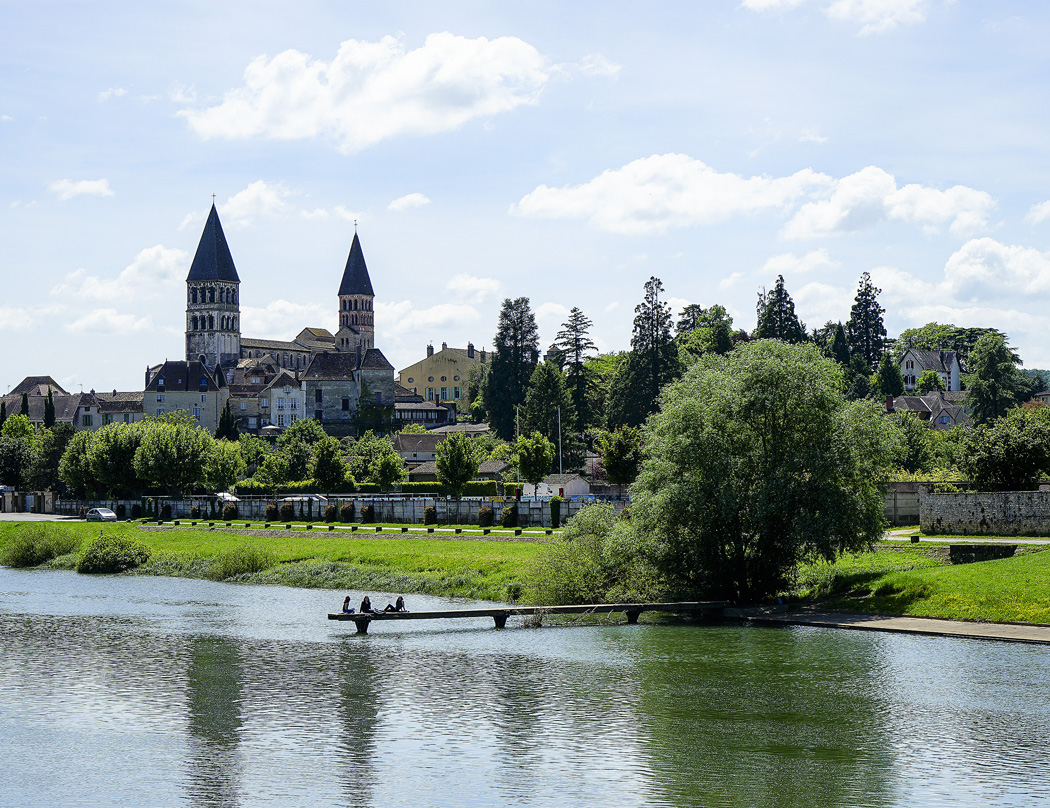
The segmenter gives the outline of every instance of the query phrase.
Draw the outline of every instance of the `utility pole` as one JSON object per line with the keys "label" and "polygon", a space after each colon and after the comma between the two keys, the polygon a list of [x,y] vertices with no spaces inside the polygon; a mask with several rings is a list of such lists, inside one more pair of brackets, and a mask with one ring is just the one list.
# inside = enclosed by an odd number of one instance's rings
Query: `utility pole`
{"label": "utility pole", "polygon": [[562,437],[561,414],[560,405],[557,409],[558,417],[558,445],[559,467],[559,475],[563,475],[562,461],[563,463],[562,454]]}

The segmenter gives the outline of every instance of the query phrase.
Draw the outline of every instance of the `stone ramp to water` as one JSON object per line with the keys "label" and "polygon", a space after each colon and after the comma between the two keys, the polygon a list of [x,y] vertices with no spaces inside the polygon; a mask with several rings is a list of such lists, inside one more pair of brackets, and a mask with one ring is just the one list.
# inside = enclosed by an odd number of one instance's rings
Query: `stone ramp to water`
{"label": "stone ramp to water", "polygon": [[858,630],[959,637],[1050,645],[1050,626],[1038,624],[992,623],[957,621],[944,619],[880,614],[825,611],[818,608],[806,608],[789,610],[773,607],[756,607],[745,609],[727,609],[724,616],[764,625],[799,625]]}

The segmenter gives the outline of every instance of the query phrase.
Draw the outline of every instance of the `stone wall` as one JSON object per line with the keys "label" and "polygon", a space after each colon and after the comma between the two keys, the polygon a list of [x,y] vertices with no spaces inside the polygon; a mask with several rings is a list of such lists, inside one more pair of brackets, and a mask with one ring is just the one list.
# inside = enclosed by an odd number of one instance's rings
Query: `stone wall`
{"label": "stone wall", "polygon": [[890,482],[884,486],[884,516],[891,525],[913,525],[919,523],[919,484],[915,482]]}
{"label": "stone wall", "polygon": [[936,493],[920,490],[920,524],[922,532],[929,534],[968,535],[1050,535],[1050,491],[1020,492]]}

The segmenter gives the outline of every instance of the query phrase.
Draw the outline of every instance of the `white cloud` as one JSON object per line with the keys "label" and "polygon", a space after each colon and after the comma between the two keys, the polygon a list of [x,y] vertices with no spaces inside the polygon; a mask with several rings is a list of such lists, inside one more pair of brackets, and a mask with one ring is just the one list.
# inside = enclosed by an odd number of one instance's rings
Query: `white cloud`
{"label": "white cloud", "polygon": [[454,276],[448,281],[446,288],[458,298],[467,303],[474,304],[480,304],[496,298],[499,294],[501,287],[500,281],[494,278],[483,278],[462,273]]}
{"label": "white cloud", "polygon": [[130,313],[120,313],[115,309],[109,308],[91,310],[65,326],[66,331],[76,334],[102,334],[114,336],[122,336],[154,332],[156,329],[150,317],[146,316],[141,317]]}
{"label": "white cloud", "polygon": [[388,210],[397,212],[420,207],[430,204],[431,200],[422,193],[412,193],[393,200],[388,206]]}
{"label": "white cloud", "polygon": [[188,270],[189,256],[184,251],[157,245],[140,251],[132,262],[115,278],[104,278],[90,274],[85,269],[80,268],[69,274],[49,292],[57,297],[69,297],[77,300],[122,301],[133,305],[142,300],[169,296],[177,288]]}
{"label": "white cloud", "polygon": [[829,320],[836,321],[841,320],[843,311],[851,310],[855,294],[853,290],[840,288],[822,282],[811,282],[803,286],[791,295],[796,303],[796,313],[800,314],[805,313],[804,318],[808,329],[821,326]]}
{"label": "white cloud", "polygon": [[587,54],[575,67],[582,75],[618,78],[623,66],[615,63],[614,63],[601,54]]}
{"label": "white cloud", "polygon": [[536,308],[535,313],[537,321],[554,325],[558,325],[566,319],[570,312],[569,308],[562,304],[551,302],[546,302],[541,304]]}
{"label": "white cloud", "polygon": [[735,174],[718,172],[700,161],[683,154],[664,154],[640,159],[614,170],[608,170],[592,180],[581,185],[552,188],[542,184],[511,207],[511,212],[521,216],[548,218],[585,218],[600,229],[629,234],[660,233],[669,228],[720,222],[734,215],[788,207],[800,196],[833,183],[831,178],[806,169],[784,178],[758,177],[745,178]]}
{"label": "white cloud", "polygon": [[241,333],[260,339],[291,339],[305,327],[324,327],[334,332],[337,328],[337,314],[333,307],[317,304],[301,304],[278,298],[264,307],[241,306]]}
{"label": "white cloud", "polygon": [[[258,180],[249,184],[246,188],[227,198],[226,202],[216,204],[224,227],[245,228],[253,226],[259,218],[273,218],[288,213],[292,208],[287,200],[296,196],[297,192],[290,189],[280,182],[271,184],[263,180]],[[208,214],[207,210],[192,212],[186,215],[179,227],[180,230],[193,226],[203,226]],[[310,211],[307,218],[318,218],[318,211]]]}
{"label": "white cloud", "polygon": [[399,337],[410,334],[419,334],[428,331],[438,331],[478,321],[481,315],[474,306],[464,303],[442,303],[426,308],[416,308],[410,300],[385,303],[377,300],[375,304],[376,322],[382,324],[379,329],[382,336]]}
{"label": "white cloud", "polygon": [[1050,201],[1045,201],[1031,207],[1026,215],[1025,220],[1032,224],[1038,224],[1050,218]]}
{"label": "white cloud", "polygon": [[602,310],[606,313],[610,313],[617,309],[620,305],[619,301],[612,301]]}
{"label": "white cloud", "polygon": [[799,137],[799,141],[813,143],[822,144],[827,142],[828,138],[819,134],[815,129],[805,129]]}
{"label": "white cloud", "polygon": [[335,139],[345,153],[359,150],[394,136],[431,134],[453,130],[476,118],[487,118],[537,101],[553,70],[533,46],[515,37],[466,39],[446,32],[428,35],[423,46],[409,52],[400,40],[388,36],[377,42],[345,40],[330,63],[290,49],[270,58],[259,56],[244,69],[244,86],[227,92],[221,104],[205,109],[185,109],[179,112],[200,137],[248,138],[257,136],[289,140],[326,136]]}
{"label": "white cloud", "polygon": [[75,181],[67,178],[50,183],[49,189],[57,194],[60,200],[65,201],[79,195],[111,196],[115,193],[111,190],[107,179]]}
{"label": "white cloud", "polygon": [[5,122],[11,122],[15,119],[12,116],[8,115],[4,114],[6,115],[0,115],[0,121]]}
{"label": "white cloud", "polygon": [[1050,291],[1050,254],[1031,248],[1014,245],[1005,245],[991,238],[982,238],[967,242],[948,259],[945,268],[944,287],[954,298],[968,302],[975,302],[987,299],[1012,298],[1018,295],[1043,297]]}
{"label": "white cloud", "polygon": [[7,307],[0,307],[0,331],[16,331],[30,327],[36,319],[30,311],[23,308]]}
{"label": "white cloud", "polygon": [[787,238],[810,238],[863,230],[883,221],[897,221],[924,225],[928,230],[936,232],[937,226],[947,224],[952,234],[961,237],[971,235],[987,225],[987,215],[996,204],[990,194],[964,186],[955,186],[944,191],[915,184],[911,184],[898,188],[894,177],[878,167],[870,166],[834,182],[832,193],[828,198],[804,204],[783,229],[782,235]]}
{"label": "white cloud", "polygon": [[113,87],[99,93],[98,98],[99,102],[104,102],[113,97],[121,97],[125,95],[127,91],[121,87]]}
{"label": "white cloud", "polygon": [[727,290],[737,285],[744,277],[744,273],[738,271],[733,273],[729,276],[722,279],[719,283],[719,290]]}
{"label": "white cloud", "polygon": [[[918,24],[925,21],[925,11],[929,0],[820,0],[824,12],[831,20],[860,24],[859,34],[864,35],[888,32],[900,26]],[[743,0],[742,6],[755,11],[786,11],[795,9],[807,3],[811,4],[814,0]]]}
{"label": "white cloud", "polygon": [[785,253],[770,257],[761,268],[763,276],[776,275],[801,274],[812,272],[819,269],[834,269],[841,265],[832,259],[827,249],[821,249],[811,251],[802,256],[797,256],[793,253]]}

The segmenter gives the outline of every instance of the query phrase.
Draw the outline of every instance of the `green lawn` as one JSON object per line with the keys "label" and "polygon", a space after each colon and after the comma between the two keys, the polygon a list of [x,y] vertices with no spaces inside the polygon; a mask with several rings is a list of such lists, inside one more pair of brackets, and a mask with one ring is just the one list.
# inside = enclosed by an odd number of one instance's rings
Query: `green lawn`
{"label": "green lawn", "polygon": [[[461,541],[437,540],[419,538],[379,537],[375,533],[317,530],[289,530],[258,538],[237,533],[237,529],[193,529],[141,530],[132,524],[48,523],[83,540],[98,535],[98,530],[131,536],[149,546],[152,558],[137,574],[159,574],[209,578],[211,566],[223,556],[249,548],[265,556],[272,564],[260,572],[237,575],[230,580],[312,587],[379,590],[503,600],[519,595],[526,568],[540,547],[536,542],[489,541],[480,539]],[[4,543],[24,523],[0,522],[0,544]],[[49,563],[51,567],[72,568],[73,556],[63,556]]]}
{"label": "green lawn", "polygon": [[827,608],[980,621],[1050,623],[1050,550],[1039,546],[1022,547],[1014,558],[952,566],[947,559],[947,546],[921,543],[917,545],[888,545],[881,543],[874,553],[849,554],[833,564],[817,563],[800,568],[798,590],[788,594],[802,600],[819,601]]}

